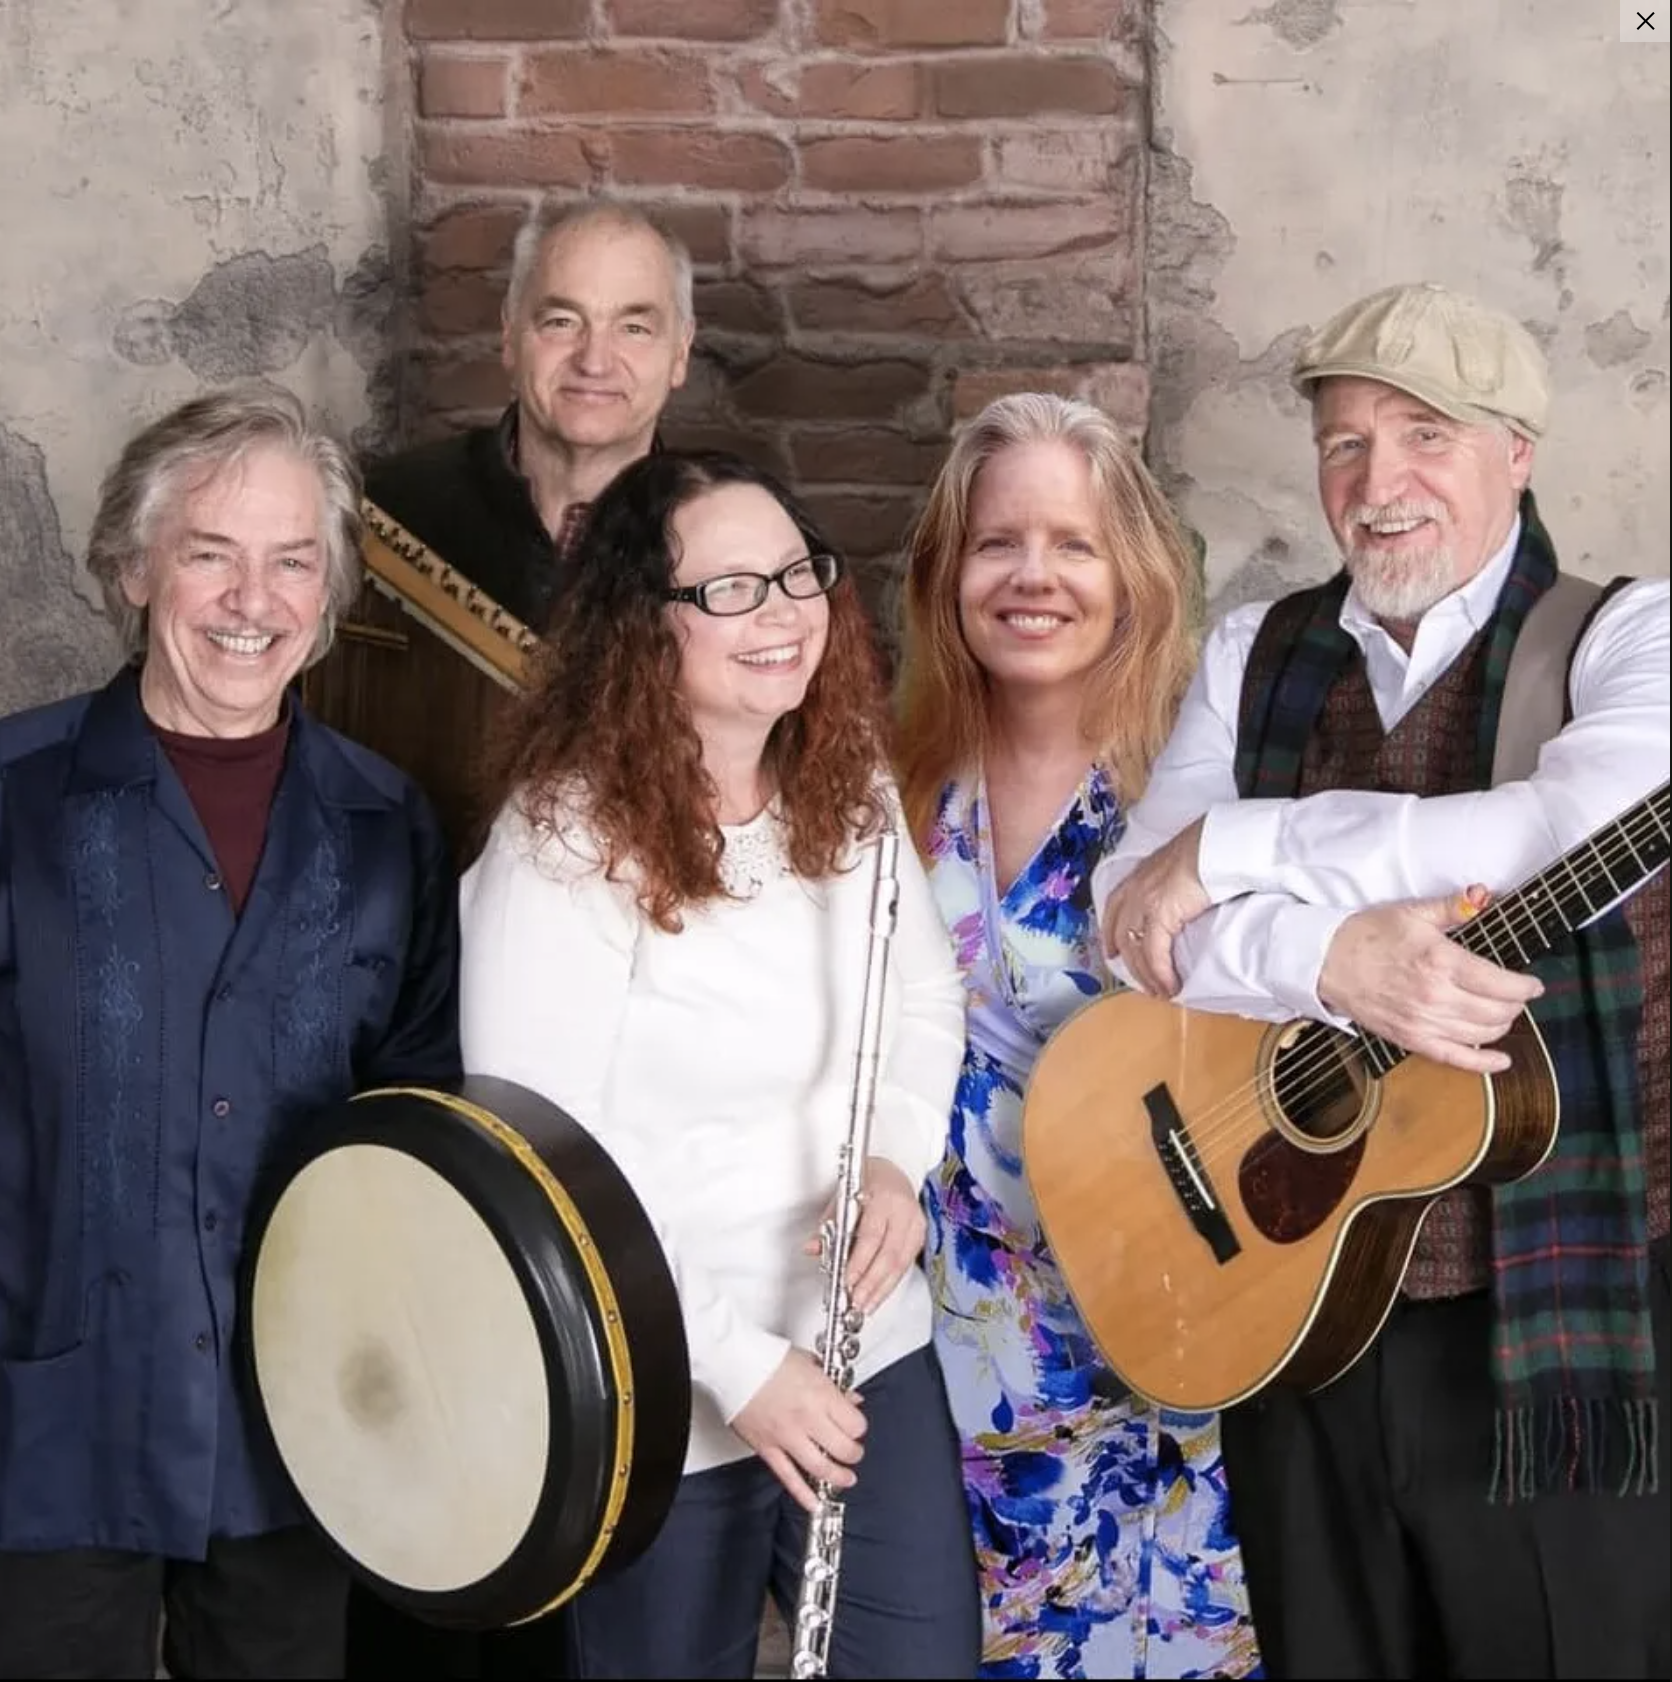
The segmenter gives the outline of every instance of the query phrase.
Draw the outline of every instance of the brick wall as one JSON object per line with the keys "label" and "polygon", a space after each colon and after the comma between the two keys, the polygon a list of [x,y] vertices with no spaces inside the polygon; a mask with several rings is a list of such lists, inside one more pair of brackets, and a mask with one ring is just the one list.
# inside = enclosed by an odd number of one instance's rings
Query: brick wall
{"label": "brick wall", "polygon": [[406,0],[416,119],[414,224],[419,356],[414,436],[485,417],[505,400],[495,332],[511,230],[536,192],[608,190],[661,211],[690,244],[697,266],[698,355],[667,420],[671,441],[734,446],[787,474],[874,585],[885,575],[954,421],[1004,390],[1043,387],[1089,395],[1141,432],[1147,403],[1141,312],[1147,0]]}

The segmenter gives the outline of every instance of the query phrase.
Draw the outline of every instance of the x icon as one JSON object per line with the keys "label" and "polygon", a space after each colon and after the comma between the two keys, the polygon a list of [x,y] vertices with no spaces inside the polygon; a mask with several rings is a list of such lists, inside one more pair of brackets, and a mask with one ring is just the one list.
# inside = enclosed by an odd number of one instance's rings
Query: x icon
{"label": "x icon", "polygon": [[1652,29],[1654,26],[1653,21],[1654,13],[1651,11],[1647,13],[1637,12],[1637,29],[1641,30],[1646,27]]}

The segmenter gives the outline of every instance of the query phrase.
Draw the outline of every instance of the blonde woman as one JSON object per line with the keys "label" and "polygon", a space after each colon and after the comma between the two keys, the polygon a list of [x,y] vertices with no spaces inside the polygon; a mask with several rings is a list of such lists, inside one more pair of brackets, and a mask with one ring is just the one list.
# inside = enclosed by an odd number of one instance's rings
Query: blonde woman
{"label": "blonde woman", "polygon": [[1170,727],[1193,666],[1194,563],[1183,534],[1140,460],[1101,410],[1057,397],[1026,393],[993,402],[957,439],[911,539],[899,712],[901,783],[908,816],[957,949],[969,999],[968,1038],[945,1159],[927,1187],[929,1273],[935,1302],[934,1342],[958,1428],[985,1613],[983,1675],[1114,1678],[1258,1674],[1258,1658],[1227,1501],[1215,1416],[1162,1412],[1125,1395],[1083,1328],[1047,1248],[1019,1155],[1023,1089],[1048,1034],[1107,981],[1089,889],[1093,867],[1114,844]]}

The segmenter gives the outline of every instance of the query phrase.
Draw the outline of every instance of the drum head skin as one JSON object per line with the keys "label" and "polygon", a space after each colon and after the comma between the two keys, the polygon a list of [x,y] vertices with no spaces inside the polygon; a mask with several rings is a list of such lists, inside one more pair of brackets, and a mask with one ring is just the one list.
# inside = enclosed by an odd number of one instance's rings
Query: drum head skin
{"label": "drum head skin", "polygon": [[659,1241],[625,1179],[599,1144],[558,1107],[517,1084],[472,1076],[452,1087],[373,1090],[314,1116],[264,1183],[251,1223],[243,1282],[246,1359],[263,1419],[284,1467],[315,1523],[361,1581],[402,1610],[440,1625],[490,1629],[544,1615],[598,1576],[630,1563],[659,1531],[682,1473],[690,1422],[690,1373],[678,1301]]}

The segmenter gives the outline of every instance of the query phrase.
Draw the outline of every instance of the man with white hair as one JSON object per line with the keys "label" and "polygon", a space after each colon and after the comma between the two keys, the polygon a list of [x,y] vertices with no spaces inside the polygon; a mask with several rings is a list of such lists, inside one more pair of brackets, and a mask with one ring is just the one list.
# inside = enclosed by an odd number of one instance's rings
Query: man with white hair
{"label": "man with white hair", "polygon": [[1232,611],[1207,639],[1197,677],[1122,843],[1093,883],[1115,973],[1188,1006],[1272,1020],[1301,1016],[1358,1028],[1465,1071],[1498,1072],[1510,1061],[1495,1045],[1529,1008],[1549,1047],[1560,1094],[1561,1134],[1547,1163],[1521,1182],[1446,1193],[1423,1223],[1398,1302],[1368,1353],[1321,1393],[1270,1388],[1224,1416],[1226,1461],[1260,1640],[1274,1676],[1664,1676],[1669,1664],[1669,1513],[1655,1424],[1668,1416],[1668,959],[1666,871],[1522,975],[1472,954],[1446,932],[1571,850],[1667,778],[1672,619],[1665,579],[1624,581],[1552,648],[1553,728],[1514,775],[1493,777],[1511,658],[1559,571],[1528,482],[1550,405],[1546,359],[1524,327],[1501,311],[1434,285],[1386,288],[1347,307],[1303,346],[1293,380],[1310,405],[1322,507],[1346,564],[1328,584]]}
{"label": "man with white hair", "polygon": [[620,470],[652,450],[660,415],[672,391],[685,381],[694,329],[691,259],[682,242],[646,213],[622,202],[594,198],[577,205],[548,199],[531,212],[516,235],[501,324],[501,355],[514,395],[497,424],[409,450],[367,470],[369,499],[522,623],[541,630],[589,504]]}
{"label": "man with white hair", "polygon": [[261,387],[204,394],[161,417],[130,440],[103,486],[87,560],[131,659],[102,689],[0,720],[0,1677],[152,1677],[161,1647],[171,1677],[325,1677],[342,1674],[348,1572],[310,1524],[259,1417],[244,1368],[239,1279],[248,1220],[262,1169],[313,1111],[379,1083],[438,1083],[458,1076],[456,883],[436,818],[417,788],[385,762],[314,721],[291,693],[292,679],[324,651],[359,582],[360,480],[352,460],[287,391]]}

